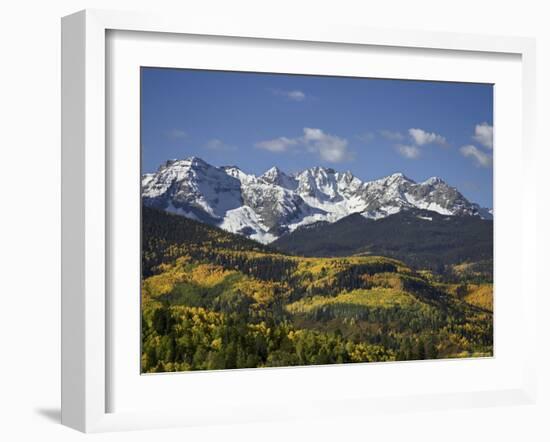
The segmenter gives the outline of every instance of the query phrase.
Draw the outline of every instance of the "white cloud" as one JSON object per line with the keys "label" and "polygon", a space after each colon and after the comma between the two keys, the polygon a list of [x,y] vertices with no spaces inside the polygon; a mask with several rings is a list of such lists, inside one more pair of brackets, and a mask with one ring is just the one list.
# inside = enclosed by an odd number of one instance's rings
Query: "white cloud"
{"label": "white cloud", "polygon": [[299,102],[303,101],[306,99],[306,95],[303,91],[299,90],[289,90],[273,89],[272,92],[275,95],[282,96],[288,99],[289,100]]}
{"label": "white cloud", "polygon": [[185,138],[187,137],[187,133],[184,131],[180,129],[175,128],[170,130],[166,133],[168,137],[176,139],[180,139]]}
{"label": "white cloud", "polygon": [[272,140],[268,140],[256,143],[256,147],[273,152],[284,152],[288,150],[292,146],[293,146],[299,143],[296,139],[290,139],[286,137],[280,137]]}
{"label": "white cloud", "polygon": [[482,145],[489,149],[493,149],[493,126],[486,123],[482,123],[475,126],[475,131],[473,139]]}
{"label": "white cloud", "polygon": [[407,145],[402,142],[407,138],[403,133],[389,130],[379,130],[380,135],[386,139],[395,143],[393,146],[398,153],[404,157],[410,159],[418,159],[421,155],[421,151],[420,147],[429,144],[436,144],[442,146],[447,146],[448,144],[446,138],[441,135],[432,132],[428,132],[418,128],[412,128],[407,131],[410,141]]}
{"label": "white cloud", "polygon": [[460,148],[460,151],[463,156],[472,158],[476,166],[481,167],[490,167],[492,163],[492,156],[482,151],[476,147],[472,145],[465,145]]}
{"label": "white cloud", "polygon": [[404,135],[399,132],[392,131],[388,130],[380,130],[380,132],[381,136],[391,141],[401,141],[404,139]]}
{"label": "white cloud", "polygon": [[303,128],[303,136],[293,138],[281,137],[256,143],[255,147],[277,153],[285,152],[292,148],[303,148],[307,152],[318,155],[322,160],[333,163],[338,163],[349,160],[353,157],[353,153],[348,149],[348,142],[346,139],[326,133],[320,129],[316,128]]}
{"label": "white cloud", "polygon": [[289,91],[287,94],[288,98],[294,101],[301,101],[305,100],[306,96],[305,93],[299,90],[292,90],[294,91]]}
{"label": "white cloud", "polygon": [[415,159],[419,157],[420,155],[420,149],[416,146],[412,145],[408,145],[398,144],[395,147],[398,152],[404,157],[410,159]]}
{"label": "white cloud", "polygon": [[205,143],[204,148],[215,151],[232,151],[236,150],[236,147],[232,145],[229,145],[225,143],[221,140],[217,138],[214,138],[209,140]]}
{"label": "white cloud", "polygon": [[351,159],[352,155],[348,148],[348,142],[346,139],[324,133],[321,129],[309,128],[304,128],[304,135],[303,139],[307,147],[310,152],[317,152],[323,160],[334,163],[339,163]]}
{"label": "white cloud", "polygon": [[411,128],[408,132],[411,137],[417,145],[421,146],[427,144],[437,144],[442,146],[446,146],[447,142],[446,138],[438,134],[432,132],[428,132],[421,129],[415,128]]}

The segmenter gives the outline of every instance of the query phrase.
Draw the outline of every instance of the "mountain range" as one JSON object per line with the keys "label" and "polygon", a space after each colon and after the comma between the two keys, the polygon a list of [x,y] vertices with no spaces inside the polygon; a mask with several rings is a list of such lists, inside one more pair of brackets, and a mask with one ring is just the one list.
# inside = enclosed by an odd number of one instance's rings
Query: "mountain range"
{"label": "mountain range", "polygon": [[458,190],[436,176],[417,183],[400,172],[372,181],[362,181],[350,172],[338,172],[331,168],[313,167],[294,174],[288,174],[275,167],[258,176],[246,173],[235,166],[215,167],[196,156],[181,160],[169,160],[154,173],[142,175],[142,199],[143,205],[181,215],[191,219],[219,227],[227,231],[245,236],[265,244],[273,242],[287,234],[306,227],[335,222],[356,214],[367,220],[380,220],[404,211],[416,213],[416,218],[427,223],[434,220],[430,213],[442,215],[442,219],[450,217],[473,217],[483,220],[492,219],[492,211],[467,200]]}

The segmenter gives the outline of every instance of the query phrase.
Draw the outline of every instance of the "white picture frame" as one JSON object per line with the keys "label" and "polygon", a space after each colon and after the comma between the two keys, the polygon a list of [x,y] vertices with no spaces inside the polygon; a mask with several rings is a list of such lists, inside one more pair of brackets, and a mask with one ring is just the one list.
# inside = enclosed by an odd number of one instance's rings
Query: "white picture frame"
{"label": "white picture frame", "polygon": [[[334,414],[334,402],[338,403],[338,414],[366,414],[376,409],[391,411],[532,403],[536,395],[534,357],[535,339],[526,340],[525,349],[519,356],[522,367],[521,381],[503,388],[481,389],[451,393],[437,390],[424,394],[343,397],[329,396],[325,401],[317,400],[310,408],[294,407],[290,413],[287,407],[276,404],[271,409],[258,410],[244,398],[235,408],[241,415],[213,411],[210,416],[198,407],[196,414],[180,409],[112,411],[109,406],[111,351],[107,328],[112,320],[107,290],[109,283],[109,243],[113,230],[109,230],[109,166],[107,120],[109,113],[107,95],[109,91],[105,73],[108,63],[107,32],[151,32],[169,35],[217,36],[223,38],[261,39],[274,42],[336,44],[340,47],[374,46],[380,49],[400,48],[404,50],[423,49],[442,52],[471,53],[482,59],[485,54],[507,54],[521,57],[521,148],[519,152],[525,175],[534,167],[535,52],[535,40],[523,38],[349,28],[344,26],[311,25],[298,27],[263,23],[249,23],[244,18],[237,22],[221,23],[188,17],[170,17],[107,11],[87,10],[62,18],[62,366],[62,423],[84,432],[208,424],[216,422],[244,422]],[[535,256],[536,193],[521,190],[522,202],[520,240],[523,270],[525,275],[529,255]],[[521,286],[523,315],[520,320],[525,337],[535,336],[536,286],[534,278],[522,278]],[[259,377],[250,371],[240,371],[239,378],[258,377],[255,382],[282,382],[268,370]],[[221,386],[230,374],[216,373],[216,382]],[[290,376],[299,376],[299,369],[292,369]],[[321,368],[334,372],[342,367]],[[361,370],[361,363],[354,370]]]}

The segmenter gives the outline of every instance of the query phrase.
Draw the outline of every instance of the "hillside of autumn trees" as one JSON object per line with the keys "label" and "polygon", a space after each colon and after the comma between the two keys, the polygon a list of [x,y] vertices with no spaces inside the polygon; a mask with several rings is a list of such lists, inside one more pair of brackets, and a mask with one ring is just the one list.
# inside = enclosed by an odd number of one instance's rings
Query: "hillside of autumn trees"
{"label": "hillside of autumn trees", "polygon": [[192,220],[144,207],[142,211],[142,367],[143,373],[384,361],[491,356],[493,335],[492,284],[482,263],[465,262],[436,274],[429,270],[414,269],[395,259],[368,255],[328,257],[307,257],[285,254],[253,241]]}

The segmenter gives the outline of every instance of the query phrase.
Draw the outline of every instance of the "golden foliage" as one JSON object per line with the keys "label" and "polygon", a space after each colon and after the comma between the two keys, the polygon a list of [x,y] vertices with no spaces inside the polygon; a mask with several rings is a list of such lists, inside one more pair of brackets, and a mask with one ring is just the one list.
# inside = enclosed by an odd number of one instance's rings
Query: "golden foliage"
{"label": "golden foliage", "polygon": [[493,284],[484,284],[480,285],[468,284],[467,288],[468,292],[464,299],[468,303],[482,308],[493,312]]}
{"label": "golden foliage", "polygon": [[375,307],[388,308],[398,306],[404,307],[409,306],[417,302],[414,297],[404,292],[386,288],[377,288],[368,290],[360,289],[349,292],[345,292],[333,297],[329,297],[317,296],[300,300],[286,306],[287,311],[291,313],[305,313],[325,306],[343,304],[357,305],[367,307]]}

